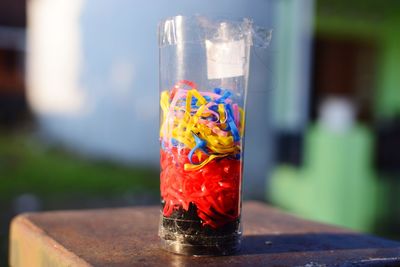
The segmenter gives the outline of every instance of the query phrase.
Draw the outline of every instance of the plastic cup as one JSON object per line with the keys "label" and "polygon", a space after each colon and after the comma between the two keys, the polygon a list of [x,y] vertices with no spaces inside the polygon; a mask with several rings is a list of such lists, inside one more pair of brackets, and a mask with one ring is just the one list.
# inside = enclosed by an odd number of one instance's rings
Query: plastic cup
{"label": "plastic cup", "polygon": [[241,234],[241,197],[244,143],[245,111],[249,66],[249,57],[255,31],[251,20],[246,18],[237,21],[212,19],[201,16],[188,17],[176,16],[164,20],[159,24],[160,94],[160,184],[162,205],[159,232],[163,248],[174,253],[192,255],[223,255],[232,254],[240,250]]}

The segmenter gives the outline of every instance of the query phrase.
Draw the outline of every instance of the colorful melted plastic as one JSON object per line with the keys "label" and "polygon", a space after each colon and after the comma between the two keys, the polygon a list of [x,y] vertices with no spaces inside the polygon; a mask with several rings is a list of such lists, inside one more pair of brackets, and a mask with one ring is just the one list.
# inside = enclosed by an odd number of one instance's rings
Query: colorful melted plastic
{"label": "colorful melted plastic", "polygon": [[190,203],[196,206],[197,214],[203,224],[213,228],[217,228],[238,219],[240,210],[240,191],[242,171],[241,157],[244,126],[244,113],[242,108],[234,101],[232,92],[227,89],[216,88],[211,92],[199,91],[194,83],[189,81],[181,81],[171,90],[161,92],[162,125],[160,130],[161,148],[160,153],[161,173],[160,177],[161,183],[161,195],[164,205],[162,213],[166,217],[170,217],[174,212],[179,210],[188,211]]}

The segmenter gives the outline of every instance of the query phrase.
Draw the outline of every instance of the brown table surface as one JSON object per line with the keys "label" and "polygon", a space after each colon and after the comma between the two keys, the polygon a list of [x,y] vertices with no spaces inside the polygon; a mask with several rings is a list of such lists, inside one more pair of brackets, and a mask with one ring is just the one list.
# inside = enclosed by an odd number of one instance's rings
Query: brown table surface
{"label": "brown table surface", "polygon": [[241,252],[233,256],[211,257],[194,257],[171,254],[160,249],[157,233],[159,218],[159,207],[142,207],[73,211],[61,211],[23,214],[14,219],[11,226],[10,249],[10,267],[59,266],[202,266],[365,266],[400,266],[400,243],[357,233],[340,228],[300,219],[258,202],[246,202],[243,206],[244,235]]}

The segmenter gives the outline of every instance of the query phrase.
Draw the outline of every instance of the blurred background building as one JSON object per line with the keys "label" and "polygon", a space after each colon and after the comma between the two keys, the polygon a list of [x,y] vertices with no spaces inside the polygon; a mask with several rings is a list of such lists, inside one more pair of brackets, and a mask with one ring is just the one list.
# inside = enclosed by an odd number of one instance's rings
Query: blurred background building
{"label": "blurred background building", "polygon": [[[308,60],[313,64],[308,88],[309,96],[296,95],[297,85],[278,87],[277,92],[291,91],[286,94],[287,99],[296,98],[307,98],[308,103],[303,113],[306,117],[306,123],[293,131],[281,130],[289,104],[278,104],[280,109],[276,114],[277,136],[276,164],[269,180],[268,197],[272,202],[305,217],[325,222],[337,224],[364,231],[399,237],[399,208],[396,204],[400,202],[400,131],[400,82],[399,78],[400,36],[397,32],[400,25],[400,3],[396,1],[389,1],[384,4],[374,1],[316,1],[314,32],[312,56]],[[295,5],[294,1],[282,1],[288,4]],[[291,16],[287,8],[282,11]],[[283,75],[289,72],[285,69]]]}
{"label": "blurred background building", "polygon": [[6,0],[0,2],[0,96],[0,122],[7,124],[11,124],[21,119],[26,114],[27,108],[27,102],[25,96],[24,69],[25,51],[25,31],[26,27],[25,4],[23,0],[12,1]]}
{"label": "blurred background building", "polygon": [[395,0],[379,1],[282,0],[230,1],[150,1],[146,2],[99,0],[1,0],[0,8],[0,259],[6,253],[8,224],[11,217],[23,211],[71,208],[83,208],[158,203],[158,54],[156,30],[158,21],[166,16],[200,14],[233,17],[251,17],[257,25],[273,29],[272,41],[267,50],[253,49],[249,86],[244,187],[245,198],[265,200],[304,217],[399,239],[400,201],[400,37],[400,2]]}

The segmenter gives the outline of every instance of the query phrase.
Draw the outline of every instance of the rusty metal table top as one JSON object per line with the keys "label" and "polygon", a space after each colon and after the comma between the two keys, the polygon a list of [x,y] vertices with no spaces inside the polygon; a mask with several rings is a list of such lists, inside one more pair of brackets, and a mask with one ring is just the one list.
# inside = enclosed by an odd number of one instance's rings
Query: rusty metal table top
{"label": "rusty metal table top", "polygon": [[259,202],[244,202],[243,209],[244,236],[240,253],[232,256],[212,257],[194,257],[171,254],[160,249],[157,233],[159,218],[159,207],[142,207],[73,211],[63,211],[23,214],[14,219],[11,226],[10,249],[10,263],[11,267],[28,266],[120,266],[271,266],[400,266],[400,243],[357,233],[345,229],[300,219]]}

